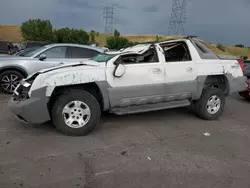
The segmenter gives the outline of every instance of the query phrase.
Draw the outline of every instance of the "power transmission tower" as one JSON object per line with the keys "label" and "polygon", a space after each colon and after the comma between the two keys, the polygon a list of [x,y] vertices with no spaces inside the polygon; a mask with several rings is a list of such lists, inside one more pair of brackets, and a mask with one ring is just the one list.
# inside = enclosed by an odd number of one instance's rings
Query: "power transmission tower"
{"label": "power transmission tower", "polygon": [[182,36],[184,33],[184,26],[183,26],[187,21],[187,15],[186,11],[187,7],[190,2],[190,0],[173,0],[173,3],[171,16],[169,26],[168,34],[170,35],[172,34],[177,35],[181,34]]}
{"label": "power transmission tower", "polygon": [[114,12],[114,5],[110,5],[112,6],[108,6],[104,7],[104,11],[105,27],[105,33],[113,33],[113,28]]}

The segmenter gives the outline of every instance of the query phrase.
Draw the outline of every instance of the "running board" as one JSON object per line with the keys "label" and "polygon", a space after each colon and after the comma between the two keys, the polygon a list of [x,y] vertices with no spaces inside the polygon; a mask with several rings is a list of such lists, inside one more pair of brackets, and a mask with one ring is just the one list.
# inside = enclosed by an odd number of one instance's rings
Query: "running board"
{"label": "running board", "polygon": [[168,109],[182,107],[190,106],[190,101],[188,100],[183,100],[179,101],[174,101],[162,103],[152,104],[143,105],[139,106],[132,106],[120,108],[112,108],[110,112],[118,115],[131,114],[139,113],[144,112],[154,111]]}

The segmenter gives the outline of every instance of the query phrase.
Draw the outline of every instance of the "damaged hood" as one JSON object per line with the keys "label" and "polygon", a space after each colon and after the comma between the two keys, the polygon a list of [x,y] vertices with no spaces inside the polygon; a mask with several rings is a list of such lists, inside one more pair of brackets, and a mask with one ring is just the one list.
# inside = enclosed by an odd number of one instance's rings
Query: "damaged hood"
{"label": "damaged hood", "polygon": [[58,65],[50,68],[44,69],[41,70],[34,73],[30,75],[25,79],[23,80],[27,80],[32,79],[39,75],[40,74],[41,74],[52,71],[60,69],[68,68],[69,67],[83,66],[90,67],[94,67],[92,66],[96,67],[100,65],[101,64],[100,62],[96,62],[91,60],[88,60],[84,61],[76,63],[69,63],[62,65]]}
{"label": "damaged hood", "polygon": [[39,73],[43,73],[59,69],[68,68],[66,67],[82,66],[99,66],[100,63],[94,62],[96,61],[88,60],[86,61],[84,61],[76,63],[69,63],[61,65],[59,65],[49,68],[40,70],[40,71],[37,72]]}

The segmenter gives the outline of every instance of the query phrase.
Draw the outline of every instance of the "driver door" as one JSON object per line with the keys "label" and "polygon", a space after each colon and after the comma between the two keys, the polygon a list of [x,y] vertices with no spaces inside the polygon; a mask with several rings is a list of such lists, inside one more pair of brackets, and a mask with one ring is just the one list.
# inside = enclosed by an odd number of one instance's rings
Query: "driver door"
{"label": "driver door", "polygon": [[[118,108],[132,106],[137,105],[150,104],[159,102],[161,96],[164,95],[164,64],[158,60],[149,61],[145,61],[144,57],[140,57],[137,55],[132,55],[131,60],[127,59],[126,62],[121,59],[125,56],[121,56],[111,59],[107,64],[107,69],[106,71],[107,81],[110,86],[109,90],[110,104],[112,108]],[[125,70],[121,77],[115,77],[114,72],[116,68],[116,63],[120,63],[124,66]]]}
{"label": "driver door", "polygon": [[[67,63],[67,46],[55,46],[57,47],[52,47],[43,52],[39,54],[33,59],[31,61],[31,66],[30,68],[31,72],[36,72],[40,70],[50,68],[55,66],[59,66],[63,64]],[[39,59],[39,57],[43,54],[47,55],[45,59]]]}

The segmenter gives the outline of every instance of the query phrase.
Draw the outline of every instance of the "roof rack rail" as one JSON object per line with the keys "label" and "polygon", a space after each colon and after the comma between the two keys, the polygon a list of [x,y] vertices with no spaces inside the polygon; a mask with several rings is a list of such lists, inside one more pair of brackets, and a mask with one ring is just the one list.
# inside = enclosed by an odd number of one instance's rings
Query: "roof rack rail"
{"label": "roof rack rail", "polygon": [[188,39],[197,38],[197,36],[186,36],[185,39]]}
{"label": "roof rack rail", "polygon": [[130,47],[143,44],[149,44],[153,45],[157,42],[153,41],[149,41],[151,42],[136,42],[132,44],[131,44],[127,47]]}
{"label": "roof rack rail", "polygon": [[136,45],[139,44],[155,44],[157,42],[153,41],[148,41],[150,42],[146,42],[136,43]]}

